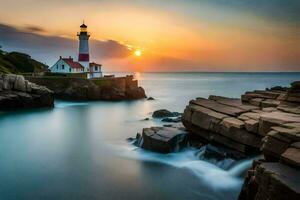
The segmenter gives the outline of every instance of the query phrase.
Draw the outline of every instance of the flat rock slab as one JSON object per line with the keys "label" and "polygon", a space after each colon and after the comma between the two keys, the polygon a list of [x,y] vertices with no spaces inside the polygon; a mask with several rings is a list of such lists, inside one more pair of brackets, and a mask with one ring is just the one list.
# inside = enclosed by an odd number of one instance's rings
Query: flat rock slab
{"label": "flat rock slab", "polygon": [[255,134],[249,132],[245,129],[244,128],[245,124],[242,121],[235,118],[226,118],[221,122],[219,130],[218,128],[217,131],[217,132],[226,137],[230,138],[230,139],[248,146],[259,149],[259,148],[261,144],[261,137]]}
{"label": "flat rock slab", "polygon": [[259,98],[254,98],[249,100],[250,104],[260,107],[261,106],[261,102],[265,99]]}
{"label": "flat rock slab", "polygon": [[[300,171],[294,168],[284,165],[280,163],[262,163],[259,168],[258,172],[264,174],[262,175],[269,178],[269,182],[264,184],[269,184],[262,187],[268,187],[270,197],[272,197],[268,199],[300,199]],[[263,179],[259,179],[259,183],[262,184],[268,179],[262,178]],[[279,198],[279,197],[283,197],[284,198]]]}
{"label": "flat rock slab", "polygon": [[300,105],[299,103],[295,104],[297,103],[293,103],[284,101],[282,102],[278,105],[277,109],[282,111],[291,113],[300,114]]}
{"label": "flat rock slab", "polygon": [[245,112],[245,110],[235,107],[229,106],[219,103],[216,101],[206,99],[202,98],[197,98],[196,100],[192,100],[191,103],[192,104],[198,105],[203,107],[208,108],[217,112],[228,115],[233,116],[237,116]]}
{"label": "flat rock slab", "polygon": [[213,100],[216,101],[221,104],[230,106],[239,108],[243,110],[248,111],[255,109],[259,109],[257,108],[259,107],[248,104],[242,103],[241,99],[233,98],[224,97],[220,96],[210,95],[209,98],[209,100]]}
{"label": "flat rock slab", "polygon": [[232,117],[227,117],[229,118],[224,118],[222,121],[222,125],[229,129],[232,127],[234,127],[240,129],[244,128],[245,124],[244,122],[236,118]]}
{"label": "flat rock slab", "polygon": [[261,102],[261,107],[265,108],[268,107],[277,107],[281,102],[282,101],[271,99],[267,99]]}
{"label": "flat rock slab", "polygon": [[281,136],[287,138],[292,141],[296,142],[300,141],[300,129],[298,128],[287,128],[279,126],[280,127],[276,126],[271,128],[273,129],[271,130],[274,130],[278,132]]}
{"label": "flat rock slab", "polygon": [[238,117],[242,118],[240,117],[246,117],[246,119],[250,119],[259,120],[261,116],[262,112],[259,113],[255,112],[246,112],[248,113],[244,113]]}
{"label": "flat rock slab", "polygon": [[210,130],[214,131],[215,129],[222,120],[223,119],[230,116],[222,114],[201,106],[193,105],[189,108],[191,108],[193,112],[191,118],[191,123],[197,126],[206,130]]}
{"label": "flat rock slab", "polygon": [[258,133],[258,128],[259,122],[257,120],[249,119],[250,120],[246,120],[245,123],[245,127],[247,131],[254,133]]}
{"label": "flat rock slab", "polygon": [[299,168],[300,168],[300,149],[291,147],[292,148],[288,148],[281,156],[281,158],[282,162],[286,163],[290,165],[295,166]]}
{"label": "flat rock slab", "polygon": [[168,153],[180,150],[181,148],[185,146],[187,133],[186,131],[179,128],[169,127],[152,127],[150,128],[144,128],[143,131],[142,137],[143,141],[141,145],[141,147],[145,149],[162,153]]}
{"label": "flat rock slab", "polygon": [[254,163],[255,167],[248,171],[248,174],[246,178],[241,192],[239,196],[239,200],[296,200],[300,199],[300,172],[299,170],[277,162],[265,162],[261,163]]}
{"label": "flat rock slab", "polygon": [[300,115],[295,114],[291,113],[287,113],[278,111],[273,112],[265,113],[261,114],[259,122],[259,134],[263,136],[265,136],[271,129],[271,127],[281,125],[287,123],[299,123],[300,121]]}
{"label": "flat rock slab", "polygon": [[246,92],[245,95],[247,95],[253,98],[257,98],[270,99],[276,99],[280,94],[280,92],[269,91],[261,90],[256,90],[252,92]]}

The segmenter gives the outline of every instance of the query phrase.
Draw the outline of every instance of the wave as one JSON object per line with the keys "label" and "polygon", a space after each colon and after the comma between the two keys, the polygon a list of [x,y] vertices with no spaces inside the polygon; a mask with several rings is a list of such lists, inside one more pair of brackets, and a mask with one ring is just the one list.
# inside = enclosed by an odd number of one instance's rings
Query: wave
{"label": "wave", "polygon": [[[193,149],[187,149],[181,152],[165,154],[161,154],[147,151],[139,148],[125,145],[121,147],[123,149],[119,151],[119,156],[129,159],[142,160],[140,161],[153,162],[160,163],[172,166],[178,168],[188,169],[189,170],[198,177],[201,181],[210,186],[214,189],[228,189],[237,188],[241,187],[243,180],[241,176],[243,174],[250,168],[253,160],[253,158],[240,161],[234,163],[230,169],[226,170],[221,168],[222,163],[214,164],[209,162],[205,160],[199,160],[198,153],[199,155],[199,150]],[[223,162],[229,162],[226,158]]]}
{"label": "wave", "polygon": [[89,104],[86,102],[69,102],[65,101],[67,102],[61,101],[55,101],[55,107],[58,108],[63,108],[77,106],[85,106]]}

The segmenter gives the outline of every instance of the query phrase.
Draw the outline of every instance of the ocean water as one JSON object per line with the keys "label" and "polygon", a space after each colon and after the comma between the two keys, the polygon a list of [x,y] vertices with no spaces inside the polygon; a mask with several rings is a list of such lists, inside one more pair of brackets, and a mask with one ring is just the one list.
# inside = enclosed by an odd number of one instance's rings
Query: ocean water
{"label": "ocean water", "polygon": [[135,73],[136,77],[145,89],[148,96],[155,97],[155,101],[138,100],[134,101],[110,102],[77,102],[55,101],[55,109],[42,109],[13,112],[0,114],[0,199],[114,199],[145,199],[153,200],[158,199],[191,200],[196,199],[211,200],[216,199],[229,200],[237,198],[243,181],[241,175],[251,164],[252,159],[237,162],[232,167],[224,169],[221,163],[216,165],[197,158],[195,149],[187,149],[181,152],[164,155],[145,151],[131,145],[125,140],[129,137],[133,137],[145,127],[163,125],[159,120],[142,121],[145,117],[150,117],[153,111],[162,108],[182,112],[190,99],[197,97],[207,97],[211,94],[238,97],[247,90],[262,89],[278,85],[288,86],[291,81],[300,80],[300,73]]}

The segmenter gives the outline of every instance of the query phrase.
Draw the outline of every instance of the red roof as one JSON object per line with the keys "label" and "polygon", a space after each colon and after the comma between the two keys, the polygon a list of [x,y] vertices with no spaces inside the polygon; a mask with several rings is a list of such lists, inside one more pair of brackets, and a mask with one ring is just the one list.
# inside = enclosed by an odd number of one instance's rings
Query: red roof
{"label": "red roof", "polygon": [[62,60],[63,60],[72,68],[85,68],[78,62],[74,62],[72,58],[62,58]]}
{"label": "red roof", "polygon": [[89,65],[90,67],[95,66],[101,66],[103,65],[99,64],[92,62],[93,63],[89,63]]}

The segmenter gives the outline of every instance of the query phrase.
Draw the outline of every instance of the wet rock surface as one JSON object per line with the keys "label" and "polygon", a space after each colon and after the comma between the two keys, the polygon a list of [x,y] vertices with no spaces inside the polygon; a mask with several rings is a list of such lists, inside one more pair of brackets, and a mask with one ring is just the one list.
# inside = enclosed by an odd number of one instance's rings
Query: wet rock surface
{"label": "wet rock surface", "polygon": [[[300,127],[299,102],[297,98],[300,94],[299,85],[299,81],[291,84],[292,88],[284,88],[279,91],[279,87],[273,88],[277,91],[267,90],[273,93],[277,94],[268,98],[264,97],[263,101],[272,102],[276,101],[276,104],[268,105],[274,109],[263,109],[264,113],[259,113],[259,129],[258,133],[264,137],[262,141],[261,150],[264,156],[264,159],[258,162],[254,162],[252,169],[249,170],[239,197],[240,200],[258,200],[273,199],[277,200],[288,199],[300,199],[300,142]],[[250,98],[248,97],[246,92],[246,99]]]}
{"label": "wet rock surface", "polygon": [[181,120],[181,117],[176,117],[174,118],[164,118],[161,120],[162,122],[177,123],[181,122],[182,118]]}
{"label": "wet rock surface", "polygon": [[275,200],[295,200],[300,199],[300,170],[277,162],[263,162],[254,162],[252,169],[249,170],[247,175],[241,192],[239,196],[239,200],[268,200],[266,199]]}
{"label": "wet rock surface", "polygon": [[[188,146],[202,150],[198,158],[216,164],[221,161],[227,165],[222,167],[225,169],[231,165],[233,160],[239,160],[254,155],[263,154],[263,158],[258,161],[253,161],[253,166],[247,173],[243,187],[239,197],[240,200],[267,200],[300,199],[300,104],[299,98],[300,94],[300,82],[294,82],[290,88],[281,87],[277,86],[266,90],[257,90],[245,93],[240,99],[223,97],[211,95],[208,99],[202,98],[197,98],[190,101],[181,117],[182,123],[187,130],[182,133],[183,127],[176,127],[172,124],[165,125],[164,127],[155,127],[143,129],[143,134],[138,134],[136,139],[135,144],[145,149],[165,153],[173,152],[177,150],[179,146]],[[160,110],[155,112],[153,117],[164,118],[163,120],[171,122],[174,118],[173,113],[167,110]]]}
{"label": "wet rock surface", "polygon": [[176,112],[172,112],[166,109],[159,109],[161,110],[157,110],[153,112],[152,117],[155,118],[164,118],[173,117],[177,117],[181,115],[180,113]]}
{"label": "wet rock surface", "polygon": [[52,91],[43,86],[40,86],[25,80],[23,76],[19,75],[9,74],[0,75],[0,110],[14,110],[30,108],[53,107],[54,105],[54,95]]}
{"label": "wet rock surface", "polygon": [[[290,88],[286,88],[277,86],[266,90],[258,90],[247,92],[238,99],[215,96],[211,96],[207,99],[199,98],[192,100],[186,108],[182,117],[182,122],[189,132],[190,135],[194,135],[200,137],[200,141],[204,141],[224,146],[235,151],[242,153],[242,155],[250,155],[262,152],[265,158],[259,162],[254,162],[253,167],[248,173],[242,190],[239,199],[253,200],[278,199],[299,199],[300,185],[300,176],[299,172],[300,164],[300,103],[299,99],[300,93],[300,82],[294,82]],[[221,152],[208,150],[204,155],[222,159],[221,158],[225,155]]]}
{"label": "wet rock surface", "polygon": [[192,100],[185,110],[182,119],[183,123],[190,133],[202,137],[210,142],[217,143],[239,151],[245,154],[249,154],[260,151],[259,150],[262,137],[258,134],[259,114],[251,110],[258,110],[259,107],[248,104],[243,104],[240,100],[223,97],[212,96],[208,99],[198,98],[196,100]]}
{"label": "wet rock surface", "polygon": [[153,127],[149,128],[144,128],[142,134],[143,135],[137,134],[136,139],[135,145],[139,146],[144,149],[157,152],[164,153],[176,152],[185,147],[186,147],[187,141],[187,132],[184,130],[180,128],[170,127]]}

